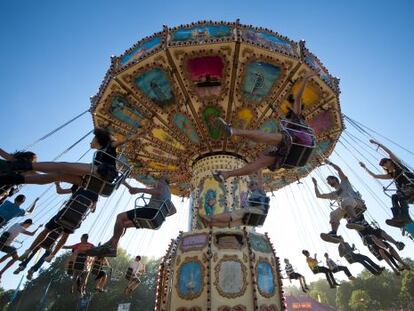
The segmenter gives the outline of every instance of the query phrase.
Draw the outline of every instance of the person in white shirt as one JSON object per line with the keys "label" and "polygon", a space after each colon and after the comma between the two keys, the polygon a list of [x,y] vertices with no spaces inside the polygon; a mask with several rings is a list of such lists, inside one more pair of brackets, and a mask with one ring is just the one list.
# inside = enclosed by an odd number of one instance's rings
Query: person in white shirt
{"label": "person in white shirt", "polygon": [[5,266],[0,272],[0,281],[4,272],[9,268],[19,259],[16,248],[10,245],[16,239],[19,234],[25,234],[23,235],[33,236],[42,225],[41,225],[34,231],[32,232],[25,230],[33,224],[32,219],[27,219],[23,222],[14,224],[6,231],[1,235],[0,240],[0,251],[1,251],[7,254],[0,259],[0,263],[4,262],[7,258],[12,257],[12,258]]}
{"label": "person in white shirt", "polygon": [[145,272],[145,266],[141,261],[141,256],[136,256],[135,258],[130,264],[127,271],[126,278],[129,281],[127,286],[124,290],[125,295],[130,296],[132,295],[132,292],[136,290],[140,283],[141,282],[139,277],[143,275]]}
{"label": "person in white shirt", "polygon": [[326,260],[326,263],[328,267],[334,274],[338,272],[343,271],[347,276],[349,280],[355,280],[356,278],[352,275],[347,267],[343,266],[341,266],[336,263],[329,257],[328,253],[325,253],[324,256]]}

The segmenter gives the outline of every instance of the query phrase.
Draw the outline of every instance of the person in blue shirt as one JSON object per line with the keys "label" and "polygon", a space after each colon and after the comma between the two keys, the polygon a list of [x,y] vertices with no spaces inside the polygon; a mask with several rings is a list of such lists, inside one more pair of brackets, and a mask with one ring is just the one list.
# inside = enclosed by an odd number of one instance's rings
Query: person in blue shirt
{"label": "person in blue shirt", "polygon": [[0,228],[4,226],[6,224],[12,219],[17,217],[21,217],[32,213],[34,211],[36,204],[39,199],[38,197],[31,206],[26,210],[25,210],[20,207],[25,201],[26,197],[23,195],[18,195],[14,200],[14,202],[7,200],[2,204],[0,206]]}
{"label": "person in blue shirt", "polygon": [[115,224],[113,235],[108,242],[102,245],[88,251],[87,256],[116,257],[118,242],[127,229],[132,227],[141,228],[140,224],[136,220],[137,218],[150,220],[154,218],[161,207],[165,204],[170,204],[170,208],[168,216],[170,216],[176,213],[176,209],[171,202],[171,194],[168,179],[164,177],[158,179],[153,188],[136,188],[131,186],[124,182],[124,184],[129,190],[130,194],[134,194],[141,193],[150,194],[151,198],[146,206],[141,208],[137,208],[118,214]]}

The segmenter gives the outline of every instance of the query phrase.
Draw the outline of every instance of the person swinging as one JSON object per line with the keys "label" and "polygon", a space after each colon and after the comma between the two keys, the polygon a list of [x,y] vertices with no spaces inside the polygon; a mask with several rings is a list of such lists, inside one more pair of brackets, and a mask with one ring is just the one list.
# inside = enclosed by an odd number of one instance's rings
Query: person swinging
{"label": "person swinging", "polygon": [[[57,182],[65,182],[81,186],[86,176],[91,175],[98,176],[106,181],[111,182],[117,177],[116,165],[117,157],[117,147],[121,146],[129,141],[137,139],[142,133],[135,134],[121,141],[115,142],[107,130],[98,128],[94,130],[94,137],[90,144],[91,148],[97,150],[92,163],[51,162],[34,162],[19,160],[7,161],[7,167],[10,173],[0,174],[0,186],[8,185],[29,184],[47,184]],[[42,172],[24,176],[21,172],[29,171]]]}
{"label": "person swinging", "polygon": [[377,179],[388,180],[393,179],[397,189],[396,193],[391,196],[392,206],[391,210],[394,218],[386,220],[387,225],[401,228],[412,222],[412,220],[409,214],[409,204],[414,203],[414,173],[402,163],[402,161],[389,149],[380,143],[372,139],[369,141],[382,149],[388,154],[389,158],[382,158],[379,163],[386,173],[384,174],[376,174],[368,169],[364,163],[360,162],[361,167],[365,169],[369,175]]}
{"label": "person swinging", "polygon": [[303,145],[310,146],[314,144],[314,138],[312,134],[303,129],[308,128],[302,115],[302,105],[301,101],[303,93],[308,82],[312,77],[316,75],[313,71],[303,77],[303,80],[293,105],[293,109],[290,109],[286,117],[287,122],[286,129],[279,133],[267,133],[261,130],[253,130],[233,128],[221,118],[215,119],[218,125],[226,137],[237,136],[258,143],[263,143],[272,147],[253,162],[247,164],[243,167],[234,170],[226,171],[217,171],[213,172],[213,177],[219,182],[223,182],[230,177],[252,175],[261,169],[269,168],[272,172],[282,167],[289,154],[292,141],[298,144]]}

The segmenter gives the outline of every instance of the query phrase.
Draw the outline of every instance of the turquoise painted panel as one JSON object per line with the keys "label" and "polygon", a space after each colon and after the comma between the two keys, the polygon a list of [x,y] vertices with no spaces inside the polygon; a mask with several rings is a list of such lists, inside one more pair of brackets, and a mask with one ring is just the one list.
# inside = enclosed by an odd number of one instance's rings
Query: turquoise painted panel
{"label": "turquoise painted panel", "polygon": [[158,105],[162,107],[172,103],[174,99],[173,96],[172,87],[168,78],[167,73],[163,69],[159,68],[154,68],[150,70],[139,75],[135,78],[134,82],[138,89],[144,93],[148,97]]}
{"label": "turquoise painted panel", "polygon": [[198,41],[200,41],[212,38],[219,38],[230,37],[232,34],[232,29],[230,26],[222,25],[206,25],[204,26],[197,26],[190,28],[180,29],[172,33],[171,38],[172,42]]}
{"label": "turquoise painted panel", "polygon": [[160,46],[161,44],[161,38],[157,37],[154,38],[141,44],[125,55],[121,58],[120,63],[122,65],[124,65],[149,53]]}
{"label": "turquoise painted panel", "polygon": [[291,43],[288,41],[280,38],[275,35],[262,31],[256,31],[249,29],[243,30],[243,37],[247,40],[263,45],[268,48],[273,49],[278,49],[286,52],[290,54],[294,54],[294,49]]}
{"label": "turquoise painted panel", "polygon": [[200,142],[199,138],[196,132],[194,127],[188,118],[188,117],[183,114],[179,113],[178,113],[174,115],[173,121],[176,126],[180,129],[180,131],[184,133],[190,140],[192,142],[195,144],[199,144]]}
{"label": "turquoise painted panel", "polygon": [[259,102],[268,94],[271,89],[273,85],[280,75],[281,71],[279,67],[275,65],[269,63],[263,62],[256,61],[249,63],[246,67],[246,71],[243,83],[243,94],[247,99]]}
{"label": "turquoise painted panel", "polygon": [[202,289],[202,268],[199,262],[187,262],[182,265],[179,270],[178,281],[178,289],[181,296],[188,296],[190,297],[199,295]]}
{"label": "turquoise painted panel", "polygon": [[112,101],[111,105],[110,112],[115,118],[135,128],[140,128],[142,125],[142,120],[146,117],[136,108],[131,106],[126,98],[121,96],[115,96]]}
{"label": "turquoise painted panel", "polygon": [[271,265],[267,262],[263,261],[259,261],[258,265],[257,266],[257,270],[258,286],[261,293],[267,295],[273,295],[275,291],[275,284]]}

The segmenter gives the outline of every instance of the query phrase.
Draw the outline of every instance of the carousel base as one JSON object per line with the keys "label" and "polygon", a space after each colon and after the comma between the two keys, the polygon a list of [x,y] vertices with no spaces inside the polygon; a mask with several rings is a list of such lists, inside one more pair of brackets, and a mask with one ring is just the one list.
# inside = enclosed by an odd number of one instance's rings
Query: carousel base
{"label": "carousel base", "polygon": [[254,310],[265,311],[274,311],[285,310],[279,264],[273,247],[267,235],[260,234],[244,229],[235,229],[209,228],[180,234],[177,239],[172,241],[162,262],[159,269],[155,310],[160,311],[248,311]]}

